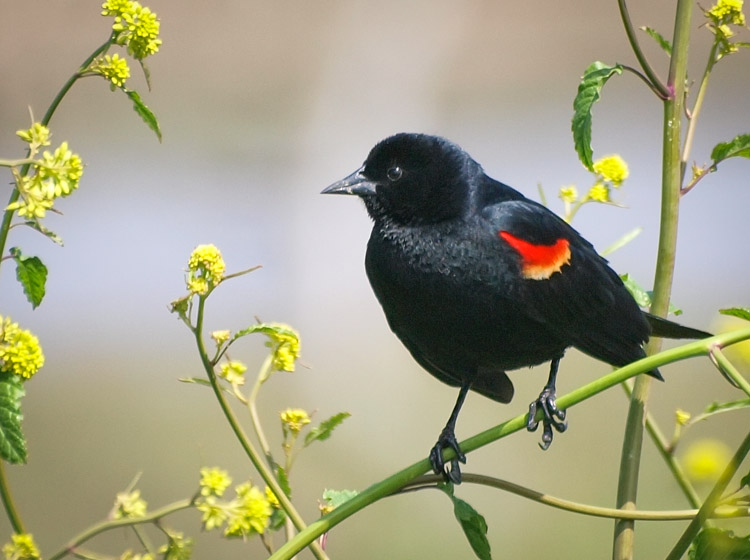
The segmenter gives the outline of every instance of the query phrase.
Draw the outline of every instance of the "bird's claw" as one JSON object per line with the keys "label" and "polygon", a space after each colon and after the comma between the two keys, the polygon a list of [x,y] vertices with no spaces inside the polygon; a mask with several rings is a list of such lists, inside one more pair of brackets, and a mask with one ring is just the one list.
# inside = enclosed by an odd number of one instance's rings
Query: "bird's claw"
{"label": "bird's claw", "polygon": [[[441,474],[447,482],[451,482],[457,484],[461,484],[461,474],[459,462],[466,464],[466,456],[461,451],[453,430],[446,426],[441,433],[435,445],[430,451],[429,458],[434,474]],[[455,452],[455,456],[450,462],[450,468],[447,468],[442,453],[444,449],[451,449]]]}
{"label": "bird's claw", "polygon": [[567,428],[567,422],[565,422],[566,412],[557,408],[556,401],[556,394],[554,388],[546,387],[536,400],[529,405],[529,410],[527,424],[527,431],[535,431],[539,425],[539,421],[535,419],[538,408],[543,412],[541,420],[543,426],[542,442],[538,445],[544,450],[548,449],[552,442],[553,438],[553,429],[560,433],[564,432]]}

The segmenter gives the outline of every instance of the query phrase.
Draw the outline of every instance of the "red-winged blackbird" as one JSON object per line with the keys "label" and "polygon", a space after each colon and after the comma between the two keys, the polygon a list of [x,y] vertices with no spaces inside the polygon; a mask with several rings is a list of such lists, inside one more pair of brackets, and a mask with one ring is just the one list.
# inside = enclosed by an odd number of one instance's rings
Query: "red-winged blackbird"
{"label": "red-winged blackbird", "polygon": [[[487,176],[479,164],[460,148],[446,139],[427,135],[401,133],[376,144],[359,170],[325,189],[322,193],[359,195],[374,223],[365,258],[366,272],[391,328],[424,369],[448,385],[461,387],[457,403],[430,456],[434,471],[460,483],[459,461],[466,462],[454,434],[456,420],[468,389],[505,404],[512,399],[514,388],[505,371],[551,361],[549,379],[539,397],[529,407],[527,429],[536,430],[536,409],[543,410],[543,449],[551,444],[554,429],[561,432],[566,428],[565,411],[556,408],[555,380],[560,359],[570,345],[611,365],[622,366],[644,357],[642,345],[651,335],[679,338],[700,338],[711,335],[643,313],[617,275],[591,245],[557,215],[508,186]],[[449,469],[444,465],[442,450],[451,447],[456,454]],[[647,373],[662,380],[657,369]]]}

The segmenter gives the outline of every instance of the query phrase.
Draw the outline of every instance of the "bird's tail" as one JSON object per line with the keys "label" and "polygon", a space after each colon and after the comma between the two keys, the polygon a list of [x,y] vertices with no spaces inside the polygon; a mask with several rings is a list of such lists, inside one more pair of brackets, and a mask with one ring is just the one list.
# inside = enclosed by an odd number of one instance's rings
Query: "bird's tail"
{"label": "bird's tail", "polygon": [[701,330],[683,326],[663,318],[644,312],[644,314],[652,330],[652,336],[663,338],[678,339],[698,339],[707,338],[713,336],[712,334]]}

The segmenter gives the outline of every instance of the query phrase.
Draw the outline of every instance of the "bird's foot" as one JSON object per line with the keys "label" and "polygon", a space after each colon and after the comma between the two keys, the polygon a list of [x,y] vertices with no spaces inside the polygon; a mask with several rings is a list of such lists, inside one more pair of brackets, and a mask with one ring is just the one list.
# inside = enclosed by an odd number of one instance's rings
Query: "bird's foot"
{"label": "bird's foot", "polygon": [[[459,462],[466,464],[466,457],[461,451],[453,429],[447,425],[442,431],[435,445],[430,451],[429,458],[434,474],[441,474],[447,482],[451,482],[457,484],[461,484],[461,474]],[[450,462],[450,467],[446,469],[446,465],[442,455],[443,449],[451,449],[455,452],[455,456]]]}
{"label": "bird's foot", "polygon": [[558,432],[563,433],[567,428],[567,424],[565,421],[566,414],[564,410],[558,410],[556,403],[556,393],[554,387],[545,387],[537,399],[529,405],[529,410],[527,424],[527,431],[535,431],[539,424],[539,420],[535,420],[537,409],[541,409],[542,413],[541,421],[543,425],[542,441],[539,445],[544,450],[548,449],[552,442],[553,438],[553,428]]}

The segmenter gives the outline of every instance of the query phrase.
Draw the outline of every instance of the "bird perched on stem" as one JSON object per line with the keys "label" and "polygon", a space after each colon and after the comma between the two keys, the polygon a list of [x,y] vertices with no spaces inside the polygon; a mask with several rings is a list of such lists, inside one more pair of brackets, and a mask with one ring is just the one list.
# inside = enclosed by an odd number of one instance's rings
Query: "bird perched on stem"
{"label": "bird perched on stem", "polygon": [[[401,133],[381,141],[371,151],[360,169],[325,189],[322,193],[359,195],[374,223],[365,258],[367,276],[388,320],[389,326],[423,368],[445,383],[461,388],[454,408],[429,457],[434,471],[459,484],[459,462],[466,462],[454,434],[457,417],[469,389],[502,403],[509,403],[515,390],[505,371],[551,362],[548,381],[537,399],[529,407],[527,429],[534,431],[538,427],[537,412],[541,411],[543,450],[552,443],[553,429],[562,432],[566,428],[565,411],[557,409],[555,384],[559,363],[566,349],[572,346],[613,366],[622,366],[645,356],[642,345],[651,335],[675,338],[700,338],[711,335],[642,312],[618,276],[589,243],[557,215],[508,186],[487,176],[480,165],[458,146],[445,139],[429,135]],[[449,468],[444,462],[443,449],[456,451]],[[657,369],[646,373],[662,380]]]}

